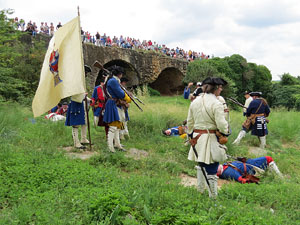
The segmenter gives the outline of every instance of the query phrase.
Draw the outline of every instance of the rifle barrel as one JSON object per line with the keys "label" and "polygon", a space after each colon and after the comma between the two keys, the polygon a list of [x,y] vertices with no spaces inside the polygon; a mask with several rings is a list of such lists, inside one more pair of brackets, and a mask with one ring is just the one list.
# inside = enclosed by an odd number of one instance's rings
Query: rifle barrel
{"label": "rifle barrel", "polygon": [[126,87],[123,87],[120,83],[120,86],[124,92],[128,95],[131,100],[132,101],[133,101],[135,105],[139,108],[142,113],[143,111],[143,110],[134,99],[132,96],[131,98],[131,96],[125,88]]}
{"label": "rifle barrel", "polygon": [[229,100],[239,106],[243,108],[248,108],[246,107],[242,104],[236,100],[232,98],[226,98]]}

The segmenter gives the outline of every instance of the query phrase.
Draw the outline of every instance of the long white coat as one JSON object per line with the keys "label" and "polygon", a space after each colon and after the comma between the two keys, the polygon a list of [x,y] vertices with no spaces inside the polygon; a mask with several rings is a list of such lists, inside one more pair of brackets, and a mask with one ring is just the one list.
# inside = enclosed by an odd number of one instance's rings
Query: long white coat
{"label": "long white coat", "polygon": [[[218,130],[224,134],[229,134],[229,124],[225,118],[224,107],[214,94],[208,94],[204,93],[199,96],[191,103],[188,114],[187,123],[188,130],[188,134],[192,133],[194,129],[207,130]],[[206,134],[202,134],[198,140],[195,147],[198,154],[198,159],[197,159],[191,146],[188,157],[189,160],[201,162],[208,164],[214,163],[211,156],[211,149],[216,148],[219,144],[215,134]],[[194,133],[193,137],[195,137],[199,134]]]}
{"label": "long white coat", "polygon": [[251,96],[245,100],[244,108],[245,107],[244,109],[243,107],[243,112],[246,113],[247,109],[248,108],[250,104],[253,99]]}

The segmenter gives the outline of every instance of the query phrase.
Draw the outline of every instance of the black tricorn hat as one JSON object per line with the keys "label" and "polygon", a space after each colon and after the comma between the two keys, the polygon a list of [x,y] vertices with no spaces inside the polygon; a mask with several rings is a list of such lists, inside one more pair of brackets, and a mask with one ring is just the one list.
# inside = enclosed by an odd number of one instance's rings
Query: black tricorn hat
{"label": "black tricorn hat", "polygon": [[123,67],[117,66],[115,65],[109,68],[109,69],[113,75],[118,75],[122,73],[123,74],[125,74],[125,71]]}
{"label": "black tricorn hat", "polygon": [[128,82],[130,80],[124,77],[123,76],[120,80],[121,84],[123,82]]}
{"label": "black tricorn hat", "polygon": [[223,78],[211,77],[207,77],[207,78],[203,80],[202,85],[208,84],[213,85],[227,85],[227,80],[226,82]]}
{"label": "black tricorn hat", "polygon": [[258,96],[258,97],[262,96],[262,92],[252,92],[251,91],[250,96]]}
{"label": "black tricorn hat", "polygon": [[249,94],[252,92],[250,91],[246,91],[245,90],[244,95]]}

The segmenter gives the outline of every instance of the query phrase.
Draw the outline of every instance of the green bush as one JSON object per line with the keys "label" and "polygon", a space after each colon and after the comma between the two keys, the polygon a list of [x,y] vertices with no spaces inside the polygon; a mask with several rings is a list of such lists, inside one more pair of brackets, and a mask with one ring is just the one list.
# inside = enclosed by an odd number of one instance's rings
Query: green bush
{"label": "green bush", "polygon": [[156,90],[151,88],[152,87],[148,87],[148,89],[150,96],[160,96],[161,95],[159,91]]}

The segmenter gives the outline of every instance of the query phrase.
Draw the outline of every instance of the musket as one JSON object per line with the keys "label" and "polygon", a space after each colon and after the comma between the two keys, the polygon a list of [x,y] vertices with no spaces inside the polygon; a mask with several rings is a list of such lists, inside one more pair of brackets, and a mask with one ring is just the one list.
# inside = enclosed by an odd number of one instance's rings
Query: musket
{"label": "musket", "polygon": [[[133,94],[128,92],[125,87],[124,87],[120,84],[121,89],[128,95],[131,100],[141,111],[142,113],[143,111],[143,110],[134,99],[134,98],[138,99],[138,101],[142,103],[143,104],[145,104],[141,102],[137,97],[133,96]],[[109,75],[111,75],[111,72],[103,67],[98,61],[95,61],[93,65],[94,66],[101,69],[106,73]]]}
{"label": "musket", "polygon": [[126,89],[125,87],[120,84],[121,89],[128,95],[132,102],[134,102],[134,103],[141,111],[142,113],[143,111],[143,110],[134,99],[133,95],[131,94],[133,93],[129,93]]}
{"label": "musket", "polygon": [[132,97],[137,100],[142,104],[145,105],[139,98],[132,94]]}
{"label": "musket", "polygon": [[242,104],[236,100],[232,98],[228,97],[229,98],[225,98],[227,99],[239,106],[246,109],[248,108],[246,107]]}

